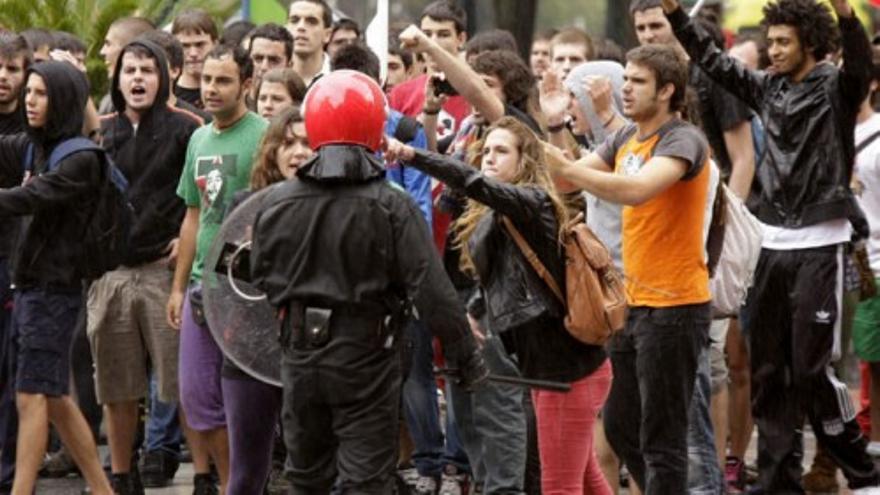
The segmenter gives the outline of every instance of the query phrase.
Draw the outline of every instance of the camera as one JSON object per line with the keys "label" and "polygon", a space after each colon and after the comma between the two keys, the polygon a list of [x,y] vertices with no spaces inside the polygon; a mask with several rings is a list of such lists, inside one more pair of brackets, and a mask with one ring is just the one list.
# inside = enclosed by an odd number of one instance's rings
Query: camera
{"label": "camera", "polygon": [[433,78],[434,94],[438,97],[442,95],[454,96],[458,96],[458,91],[454,88],[450,82],[444,78],[435,75]]}

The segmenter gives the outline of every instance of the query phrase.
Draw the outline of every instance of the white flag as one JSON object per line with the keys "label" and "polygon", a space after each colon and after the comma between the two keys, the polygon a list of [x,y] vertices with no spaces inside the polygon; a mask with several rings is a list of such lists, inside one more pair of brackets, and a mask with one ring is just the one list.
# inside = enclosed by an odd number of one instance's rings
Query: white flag
{"label": "white flag", "polygon": [[384,82],[387,75],[388,48],[389,30],[389,5],[388,0],[377,0],[377,9],[375,17],[370,22],[366,30],[365,35],[366,43],[375,53],[379,57],[380,63],[380,79]]}

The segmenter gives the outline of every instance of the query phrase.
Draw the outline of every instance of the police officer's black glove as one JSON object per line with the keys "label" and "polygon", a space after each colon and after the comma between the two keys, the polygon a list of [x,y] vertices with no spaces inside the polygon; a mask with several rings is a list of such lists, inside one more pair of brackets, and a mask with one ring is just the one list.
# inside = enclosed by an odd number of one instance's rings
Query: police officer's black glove
{"label": "police officer's black glove", "polygon": [[462,339],[457,343],[453,345],[445,347],[445,355],[451,366],[456,370],[450,377],[455,380],[457,384],[469,389],[472,389],[486,380],[490,373],[489,369],[484,359],[481,351],[473,338],[469,336],[468,338]]}
{"label": "police officer's black glove", "polygon": [[472,389],[481,385],[489,377],[490,371],[484,359],[481,350],[475,348],[471,354],[458,362],[459,369],[458,384],[468,389]]}

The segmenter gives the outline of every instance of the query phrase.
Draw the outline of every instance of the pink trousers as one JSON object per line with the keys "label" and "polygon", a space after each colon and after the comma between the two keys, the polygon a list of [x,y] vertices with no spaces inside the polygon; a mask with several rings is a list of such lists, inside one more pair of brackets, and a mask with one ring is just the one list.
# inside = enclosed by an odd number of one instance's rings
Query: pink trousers
{"label": "pink trousers", "polygon": [[612,378],[611,360],[607,360],[591,374],[573,383],[571,391],[566,393],[537,390],[532,392],[536,415],[542,479],[542,491],[544,495],[612,495],[611,489],[600,468],[593,444],[595,422],[609,394]]}

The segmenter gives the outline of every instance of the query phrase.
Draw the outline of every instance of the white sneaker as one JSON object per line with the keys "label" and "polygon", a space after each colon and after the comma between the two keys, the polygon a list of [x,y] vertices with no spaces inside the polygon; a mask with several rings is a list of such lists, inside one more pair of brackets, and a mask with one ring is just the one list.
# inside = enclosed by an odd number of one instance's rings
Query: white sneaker
{"label": "white sneaker", "polygon": [[437,484],[436,480],[432,477],[424,476],[419,476],[415,484],[413,493],[416,495],[435,495],[437,488]]}
{"label": "white sneaker", "polygon": [[408,486],[415,486],[419,478],[419,475],[416,468],[412,466],[412,468],[399,469],[398,474],[399,478]]}
{"label": "white sneaker", "polygon": [[443,473],[441,479],[441,486],[438,495],[463,495],[462,484],[467,480],[467,475],[463,474],[454,475]]}
{"label": "white sneaker", "polygon": [[865,487],[853,490],[852,493],[854,495],[880,495],[880,487],[876,486],[871,487]]}
{"label": "white sneaker", "polygon": [[880,457],[880,442],[876,441],[870,441],[866,449],[867,454],[873,457]]}

